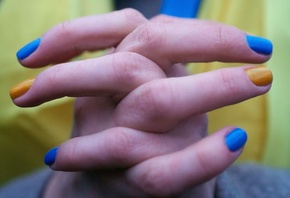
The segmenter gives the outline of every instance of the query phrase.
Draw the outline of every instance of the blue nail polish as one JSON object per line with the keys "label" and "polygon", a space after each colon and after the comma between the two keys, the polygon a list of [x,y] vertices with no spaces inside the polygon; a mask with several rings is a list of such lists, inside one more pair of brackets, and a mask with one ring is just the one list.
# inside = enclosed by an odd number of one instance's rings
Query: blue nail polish
{"label": "blue nail polish", "polygon": [[44,158],[44,163],[49,166],[53,165],[55,161],[57,152],[58,150],[57,146],[56,148],[54,148],[47,152]]}
{"label": "blue nail polish", "polygon": [[247,140],[247,134],[244,130],[240,128],[236,128],[226,135],[225,140],[225,142],[227,146],[230,151],[234,152],[238,150],[244,146]]}
{"label": "blue nail polish", "polygon": [[250,48],[254,51],[258,53],[266,55],[270,55],[272,52],[273,47],[272,42],[264,38],[259,37],[255,36],[251,36],[247,35],[246,38],[247,41]]}
{"label": "blue nail polish", "polygon": [[29,43],[19,50],[16,55],[19,60],[23,60],[32,54],[38,47],[41,41],[41,39],[39,38]]}

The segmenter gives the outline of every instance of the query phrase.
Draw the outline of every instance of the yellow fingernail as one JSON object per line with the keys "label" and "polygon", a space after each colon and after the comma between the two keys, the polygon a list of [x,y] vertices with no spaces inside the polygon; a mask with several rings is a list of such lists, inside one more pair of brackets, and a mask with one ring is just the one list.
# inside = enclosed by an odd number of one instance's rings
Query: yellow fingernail
{"label": "yellow fingernail", "polygon": [[258,66],[260,67],[252,67],[245,70],[245,71],[249,77],[249,78],[255,85],[260,86],[264,86],[268,85],[273,82],[273,77],[272,73],[268,68],[263,66]]}
{"label": "yellow fingernail", "polygon": [[10,91],[10,97],[13,99],[15,99],[25,94],[31,87],[34,81],[34,79],[29,79],[25,81],[21,83],[20,83],[13,87]]}

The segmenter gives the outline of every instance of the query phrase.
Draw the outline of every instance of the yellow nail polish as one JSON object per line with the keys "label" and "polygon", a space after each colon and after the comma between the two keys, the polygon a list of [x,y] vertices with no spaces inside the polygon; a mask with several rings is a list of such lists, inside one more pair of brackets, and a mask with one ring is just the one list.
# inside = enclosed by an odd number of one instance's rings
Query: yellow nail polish
{"label": "yellow nail polish", "polygon": [[254,84],[258,86],[264,86],[268,85],[273,82],[273,77],[272,73],[268,68],[263,66],[258,66],[260,67],[252,67],[245,70],[245,71],[249,77],[249,78],[253,83]]}
{"label": "yellow nail polish", "polygon": [[34,79],[29,79],[25,81],[21,83],[20,83],[13,87],[10,91],[10,97],[13,99],[15,99],[25,94],[31,87],[34,81]]}

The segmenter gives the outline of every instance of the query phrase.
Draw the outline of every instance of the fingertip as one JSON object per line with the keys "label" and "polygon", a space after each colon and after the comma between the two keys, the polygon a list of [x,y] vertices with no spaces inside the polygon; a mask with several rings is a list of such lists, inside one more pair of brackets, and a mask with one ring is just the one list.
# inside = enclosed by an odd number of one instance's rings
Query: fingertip
{"label": "fingertip", "polygon": [[252,50],[259,54],[266,55],[270,55],[272,54],[273,46],[272,42],[270,40],[260,37],[249,35],[247,35],[246,38],[248,45]]}
{"label": "fingertip", "polygon": [[58,151],[58,147],[56,147],[52,149],[47,152],[44,158],[44,162],[47,166],[51,166],[55,163],[56,159],[56,156]]}
{"label": "fingertip", "polygon": [[27,44],[23,47],[16,53],[17,59],[21,61],[27,58],[33,53],[36,51],[39,46],[41,42],[41,38],[38,38]]}
{"label": "fingertip", "polygon": [[36,79],[29,79],[27,80],[26,80],[14,86],[10,91],[10,96],[12,100],[14,100],[22,96],[29,91],[35,80]]}
{"label": "fingertip", "polygon": [[256,85],[257,86],[266,86],[271,84],[273,80],[273,75],[271,71],[271,70],[266,67],[262,66],[257,66],[259,67],[250,67],[245,69],[245,71],[252,83]]}
{"label": "fingertip", "polygon": [[247,141],[247,134],[243,129],[239,128],[235,128],[229,132],[225,137],[225,143],[229,151],[234,152],[238,151],[242,148],[243,148]]}

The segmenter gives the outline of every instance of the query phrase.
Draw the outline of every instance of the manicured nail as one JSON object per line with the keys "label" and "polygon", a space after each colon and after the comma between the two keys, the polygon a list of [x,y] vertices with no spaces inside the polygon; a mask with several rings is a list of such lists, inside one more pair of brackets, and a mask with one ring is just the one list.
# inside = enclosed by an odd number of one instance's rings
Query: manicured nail
{"label": "manicured nail", "polygon": [[231,132],[227,134],[225,138],[225,142],[227,146],[230,151],[234,152],[242,148],[245,144],[247,140],[247,134],[243,129],[239,128],[235,128],[235,129],[231,131]]}
{"label": "manicured nail", "polygon": [[253,83],[254,84],[258,86],[264,86],[268,85],[273,82],[273,77],[272,73],[268,68],[263,66],[258,66],[260,67],[255,67],[247,68],[245,71],[247,74],[249,78]]}
{"label": "manicured nail", "polygon": [[272,42],[267,39],[255,36],[246,35],[246,39],[250,48],[254,51],[258,53],[266,55],[270,55],[272,52],[273,47]]}
{"label": "manicured nail", "polygon": [[13,99],[15,99],[25,94],[31,87],[34,81],[34,79],[30,79],[25,81],[21,83],[20,83],[13,87],[10,91],[10,97]]}
{"label": "manicured nail", "polygon": [[56,159],[56,155],[58,150],[58,147],[57,147],[55,148],[54,148],[47,152],[44,158],[44,163],[49,166],[53,165]]}
{"label": "manicured nail", "polygon": [[41,41],[41,39],[39,38],[29,43],[19,50],[16,55],[19,60],[23,60],[32,54],[38,47]]}

